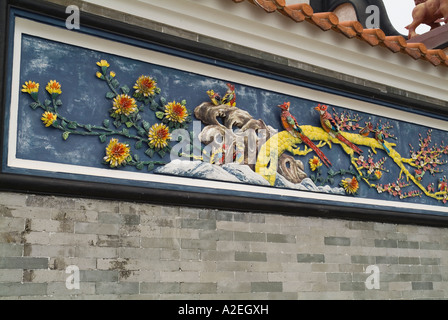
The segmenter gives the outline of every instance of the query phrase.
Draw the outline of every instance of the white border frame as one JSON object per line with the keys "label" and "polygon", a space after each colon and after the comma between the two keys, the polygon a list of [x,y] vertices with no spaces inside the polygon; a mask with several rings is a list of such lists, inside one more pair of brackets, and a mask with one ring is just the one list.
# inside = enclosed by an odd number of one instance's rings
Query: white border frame
{"label": "white border frame", "polygon": [[[209,189],[228,190],[236,193],[241,192],[258,196],[262,194],[281,197],[290,197],[298,201],[302,200],[330,202],[335,205],[347,206],[348,197],[344,196],[279,188],[256,186],[240,183],[234,183],[169,176],[154,174],[142,173],[87,167],[49,162],[20,159],[16,157],[17,143],[18,104],[21,87],[20,79],[21,43],[22,34],[26,34],[108,53],[128,57],[131,53],[133,59],[169,67],[206,76],[215,77],[218,73],[223,81],[235,82],[310,100],[314,100],[318,92],[320,102],[335,105],[362,112],[371,113],[374,108],[378,114],[384,114],[391,118],[443,130],[448,129],[445,121],[389,108],[366,102],[269,79],[178,57],[93,36],[80,33],[19,17],[15,17],[15,21],[10,110],[7,158],[7,167],[21,169],[41,170],[45,172],[65,173],[86,176],[139,181],[181,186],[189,186],[201,189],[205,192]],[[388,201],[365,198],[349,197],[350,206],[371,206],[388,210],[395,209],[402,211],[414,211],[418,210],[436,212],[443,214],[448,214],[448,207],[435,206],[395,201]]]}

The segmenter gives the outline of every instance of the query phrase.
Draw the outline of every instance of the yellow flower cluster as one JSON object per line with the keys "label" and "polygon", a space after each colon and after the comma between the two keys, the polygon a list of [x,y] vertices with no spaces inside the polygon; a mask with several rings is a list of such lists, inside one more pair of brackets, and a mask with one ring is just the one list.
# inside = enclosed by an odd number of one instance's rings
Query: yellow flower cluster
{"label": "yellow flower cluster", "polygon": [[48,127],[52,125],[57,118],[57,115],[51,112],[46,111],[42,116],[41,120],[42,120],[46,127]]}
{"label": "yellow flower cluster", "polygon": [[130,148],[128,144],[118,142],[118,139],[112,138],[109,143],[109,144],[106,149],[106,155],[104,158],[105,161],[110,164],[111,167],[117,167],[123,165],[121,164],[126,164],[126,161],[128,161],[130,157]]}
{"label": "yellow flower cluster", "polygon": [[188,113],[186,107],[182,104],[175,101],[166,104],[165,107],[165,111],[164,113],[167,119],[174,122],[183,123],[186,119],[188,115]]}
{"label": "yellow flower cluster", "polygon": [[160,124],[154,124],[150,129],[148,134],[149,142],[149,146],[161,149],[167,146],[171,137],[171,135],[167,126],[159,123]]}

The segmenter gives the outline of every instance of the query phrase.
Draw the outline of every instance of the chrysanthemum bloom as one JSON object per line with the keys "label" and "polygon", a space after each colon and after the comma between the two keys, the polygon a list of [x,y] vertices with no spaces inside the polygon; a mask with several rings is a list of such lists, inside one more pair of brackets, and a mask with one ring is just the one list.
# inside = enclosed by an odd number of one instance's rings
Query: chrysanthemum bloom
{"label": "chrysanthemum bloom", "polygon": [[110,72],[110,77],[113,78],[116,76],[116,73],[113,71]]}
{"label": "chrysanthemum bloom", "polygon": [[102,60],[99,62],[97,62],[97,65],[100,67],[106,67],[106,68],[110,66],[108,62],[106,60]]}
{"label": "chrysanthemum bloom", "polygon": [[374,172],[376,178],[379,179],[382,177],[382,172],[380,170],[376,170],[375,173]]}
{"label": "chrysanthemum bloom", "polygon": [[357,194],[357,193],[359,189],[359,183],[355,176],[352,178],[347,178],[341,181],[341,186],[343,187],[347,194],[351,194],[352,195]]}
{"label": "chrysanthemum bloom", "polygon": [[320,160],[317,156],[315,156],[309,160],[309,164],[312,171],[314,171],[318,168],[322,166],[322,162]]}
{"label": "chrysanthemum bloom", "polygon": [[136,90],[135,93],[136,96],[145,96],[143,97],[153,96],[156,92],[158,88],[157,89],[157,84],[155,80],[148,76],[141,75],[137,80],[133,88]]}
{"label": "chrysanthemum bloom", "polygon": [[62,93],[61,88],[61,86],[57,81],[53,80],[49,80],[51,81],[47,84],[46,89],[49,93],[53,95],[53,94],[58,95]]}
{"label": "chrysanthemum bloom", "polygon": [[183,123],[186,119],[188,115],[188,113],[186,107],[180,103],[177,103],[176,100],[165,105],[165,115],[168,120],[180,123]]}
{"label": "chrysanthemum bloom", "polygon": [[104,79],[104,77],[102,73],[98,71],[97,70],[96,75],[99,79]]}
{"label": "chrysanthemum bloom", "polygon": [[171,138],[171,134],[169,133],[169,129],[166,125],[162,124],[154,124],[150,129],[148,135],[149,141],[149,145],[150,147],[163,148],[167,146]]}
{"label": "chrysanthemum bloom", "polygon": [[104,158],[105,161],[109,163],[111,167],[117,167],[123,164],[126,164],[127,159],[130,157],[130,148],[128,144],[123,143],[119,143],[117,139],[113,138],[112,138],[109,143],[109,144],[106,149],[106,155]]}
{"label": "chrysanthemum bloom", "polygon": [[37,93],[39,88],[39,83],[35,83],[34,81],[26,81],[24,85],[22,85],[22,90],[20,91],[31,94],[33,93]]}
{"label": "chrysanthemum bloom", "polygon": [[133,113],[138,111],[137,105],[135,99],[126,94],[122,94],[114,98],[113,105],[114,113],[117,114],[122,114],[128,116]]}
{"label": "chrysanthemum bloom", "polygon": [[47,112],[44,112],[41,119],[45,125],[47,127],[51,126],[56,119],[57,119],[57,115],[51,112],[45,111]]}

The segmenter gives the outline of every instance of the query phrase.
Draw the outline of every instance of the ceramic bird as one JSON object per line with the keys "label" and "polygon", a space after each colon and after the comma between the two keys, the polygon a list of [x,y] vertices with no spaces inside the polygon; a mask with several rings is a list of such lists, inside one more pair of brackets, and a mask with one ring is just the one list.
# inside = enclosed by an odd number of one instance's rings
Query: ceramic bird
{"label": "ceramic bird", "polygon": [[446,192],[448,188],[448,184],[445,176],[444,178],[440,178],[439,180],[438,187],[440,192]]}
{"label": "ceramic bird", "polygon": [[339,126],[327,110],[329,106],[319,104],[316,108],[313,108],[319,112],[321,125],[325,132],[326,132],[332,136],[345,144],[359,154],[361,154],[363,151],[351,142],[346,139],[341,133]]}
{"label": "ceramic bird", "polygon": [[373,126],[371,122],[367,122],[365,127],[360,130],[359,133],[361,135],[365,137],[369,136],[370,132],[374,131],[373,130]]}
{"label": "ceramic bird", "polygon": [[314,150],[322,161],[327,167],[331,166],[331,163],[321,150],[304,134],[297,121],[293,115],[289,112],[290,102],[287,102],[277,106],[282,109],[281,116],[281,121],[284,128],[286,130],[294,136],[299,138],[309,147]]}
{"label": "ceramic bird", "polygon": [[381,143],[386,152],[389,154],[390,152],[389,148],[385,145],[384,136],[382,129],[382,125],[380,124],[375,132],[375,139],[380,143]]}
{"label": "ceramic bird", "polygon": [[226,94],[223,97],[221,101],[221,104],[225,104],[233,107],[236,106],[236,101],[235,86],[229,83],[227,83],[227,87],[228,87]]}
{"label": "ceramic bird", "polygon": [[215,93],[214,90],[208,90],[207,93],[210,99],[214,105],[220,105],[221,103],[221,98],[218,93]]}

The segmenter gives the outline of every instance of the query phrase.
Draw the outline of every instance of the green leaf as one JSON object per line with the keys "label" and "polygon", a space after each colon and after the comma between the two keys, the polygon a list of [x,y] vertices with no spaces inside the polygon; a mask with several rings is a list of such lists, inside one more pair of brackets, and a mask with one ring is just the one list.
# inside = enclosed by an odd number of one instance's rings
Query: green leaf
{"label": "green leaf", "polygon": [[46,107],[50,106],[51,105],[51,101],[47,99],[46,99],[44,103]]}
{"label": "green leaf", "polygon": [[152,158],[154,155],[155,151],[151,148],[150,148],[146,150],[145,153],[147,155]]}
{"label": "green leaf", "polygon": [[140,140],[135,143],[135,148],[137,149],[141,149],[143,145],[142,141]]}
{"label": "green leaf", "polygon": [[128,136],[129,135],[129,131],[128,130],[124,128],[122,131],[122,133],[123,135]]}
{"label": "green leaf", "polygon": [[163,106],[164,105],[166,104],[166,99],[163,97],[161,97],[160,100]]}
{"label": "green leaf", "polygon": [[150,108],[152,111],[156,111],[157,110],[159,106],[158,105],[155,101],[153,101],[150,106]]}
{"label": "green leaf", "polygon": [[143,136],[141,137],[145,137],[147,134],[145,130],[140,128],[138,130],[138,135]]}
{"label": "green leaf", "polygon": [[122,123],[126,123],[129,119],[128,117],[122,114],[120,118],[120,119]]}
{"label": "green leaf", "polygon": [[162,159],[166,154],[167,153],[163,150],[159,150],[158,153]]}
{"label": "green leaf", "polygon": [[125,85],[121,87],[121,91],[125,94],[128,94],[130,91],[129,87],[126,85]]}
{"label": "green leaf", "polygon": [[61,106],[63,104],[61,100],[59,98],[56,102],[56,106]]}
{"label": "green leaf", "polygon": [[157,112],[156,113],[156,117],[161,120],[163,119],[164,115],[164,113],[159,111]]}
{"label": "green leaf", "polygon": [[152,162],[148,164],[148,171],[152,171],[153,170],[155,166],[154,167],[154,162],[153,164]]}
{"label": "green leaf", "polygon": [[66,140],[68,139],[70,132],[65,131],[62,135],[63,139]]}
{"label": "green leaf", "polygon": [[88,125],[85,125],[85,129],[89,131],[89,133],[92,129],[92,127],[89,123]]}
{"label": "green leaf", "polygon": [[70,123],[69,121],[68,128],[72,129],[76,129],[78,125],[77,122],[71,121]]}
{"label": "green leaf", "polygon": [[100,135],[99,138],[102,143],[106,142],[107,137],[105,136],[107,135]]}
{"label": "green leaf", "polygon": [[335,180],[333,179],[335,178],[332,178],[328,179],[328,180],[331,185],[333,185]]}
{"label": "green leaf", "polygon": [[128,127],[126,128],[130,128],[134,125],[133,124],[132,122],[127,122],[124,124]]}
{"label": "green leaf", "polygon": [[107,92],[106,94],[106,98],[111,99],[115,98],[116,95],[112,92]]}
{"label": "green leaf", "polygon": [[30,104],[30,107],[35,110],[35,109],[39,107],[39,103],[35,102],[34,102]]}
{"label": "green leaf", "polygon": [[66,128],[67,124],[68,123],[64,120],[61,120],[61,126],[64,128]]}
{"label": "green leaf", "polygon": [[141,162],[137,163],[136,167],[138,170],[142,170],[144,165],[142,164],[144,163]]}
{"label": "green leaf", "polygon": [[150,127],[151,127],[149,122],[148,122],[144,120],[142,121],[143,127],[146,131],[149,131]]}
{"label": "green leaf", "polygon": [[105,119],[103,122],[103,126],[106,128],[108,128],[110,125],[110,120],[109,119]]}
{"label": "green leaf", "polygon": [[140,159],[138,154],[135,154],[134,157],[135,161],[137,161],[137,163]]}
{"label": "green leaf", "polygon": [[118,128],[120,127],[122,123],[118,120],[114,121],[113,123],[117,129]]}
{"label": "green leaf", "polygon": [[119,87],[119,83],[118,80],[114,79],[111,81],[111,85],[115,88]]}

